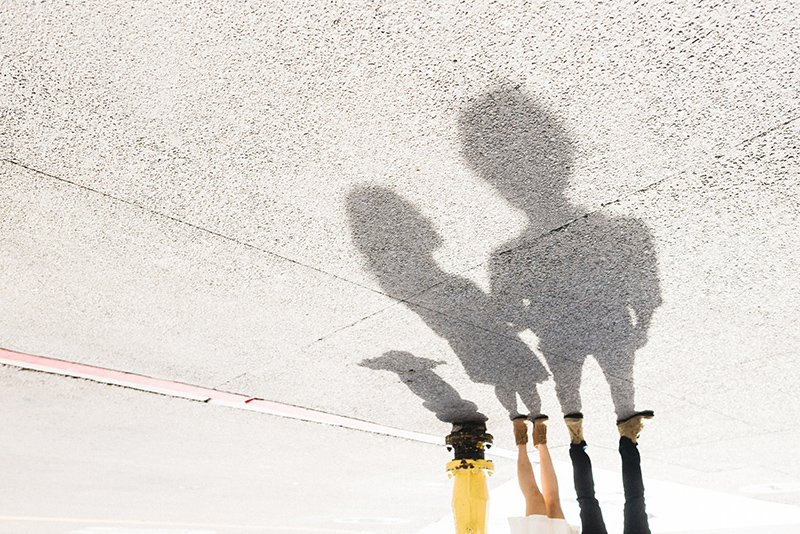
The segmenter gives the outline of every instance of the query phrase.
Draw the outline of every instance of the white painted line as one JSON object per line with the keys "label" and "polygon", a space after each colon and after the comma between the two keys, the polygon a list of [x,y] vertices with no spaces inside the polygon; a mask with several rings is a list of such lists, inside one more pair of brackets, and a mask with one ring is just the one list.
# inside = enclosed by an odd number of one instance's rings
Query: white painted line
{"label": "white painted line", "polygon": [[308,527],[286,526],[246,525],[167,522],[127,520],[115,520],[86,518],[19,516],[0,516],[0,521],[17,522],[75,523],[92,524],[150,526],[182,527],[201,528],[217,528],[265,531],[271,531],[328,532],[349,534],[364,533],[360,530],[350,530]]}

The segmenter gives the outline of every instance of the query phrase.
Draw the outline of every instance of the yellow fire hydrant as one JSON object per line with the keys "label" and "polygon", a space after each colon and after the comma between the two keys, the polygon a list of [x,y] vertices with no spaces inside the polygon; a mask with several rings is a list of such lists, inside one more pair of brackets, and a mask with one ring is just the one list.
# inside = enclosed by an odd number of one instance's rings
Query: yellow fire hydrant
{"label": "yellow fire hydrant", "polygon": [[449,477],[454,479],[452,504],[457,534],[485,534],[487,527],[489,497],[486,476],[493,473],[493,462],[484,459],[485,449],[491,446],[492,436],[487,434],[484,423],[469,422],[453,424],[453,432],[446,437],[447,448],[454,451],[455,459],[447,463],[446,468]]}

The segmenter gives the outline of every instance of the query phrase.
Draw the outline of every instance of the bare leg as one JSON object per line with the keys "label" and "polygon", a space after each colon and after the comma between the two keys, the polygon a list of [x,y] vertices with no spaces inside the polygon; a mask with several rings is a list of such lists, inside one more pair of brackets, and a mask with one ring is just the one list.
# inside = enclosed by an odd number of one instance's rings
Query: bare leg
{"label": "bare leg", "polygon": [[527,446],[523,444],[518,446],[517,472],[519,485],[525,499],[526,505],[525,515],[547,515],[547,509],[544,498],[537,485],[530,460],[527,451]]}
{"label": "bare leg", "polygon": [[549,452],[546,444],[540,444],[535,447],[539,450],[542,485],[542,493],[546,508],[547,516],[551,518],[565,518],[560,503],[558,483]]}

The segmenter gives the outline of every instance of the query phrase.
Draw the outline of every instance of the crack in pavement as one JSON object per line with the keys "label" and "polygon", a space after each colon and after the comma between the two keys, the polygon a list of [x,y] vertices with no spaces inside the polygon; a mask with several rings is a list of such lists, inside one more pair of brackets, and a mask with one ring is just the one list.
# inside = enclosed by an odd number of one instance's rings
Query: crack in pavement
{"label": "crack in pavement", "polygon": [[[738,148],[742,146],[750,143],[756,139],[767,135],[784,127],[788,125],[796,120],[800,119],[800,115],[798,115],[780,124],[766,130],[748,139],[737,144],[734,148]],[[719,157],[724,157],[722,156],[716,156]]]}
{"label": "crack in pavement", "polygon": [[[31,167],[19,162],[1,157],[2,161],[29,171],[137,208],[180,224],[290,263],[328,276],[338,280],[386,297],[396,301],[390,305],[361,317],[351,323],[328,332],[298,350],[301,351],[338,334],[385,313],[401,304],[417,307],[435,313],[455,322],[509,339],[512,337],[466,320],[417,303],[415,299],[442,285],[444,280],[430,286],[406,298],[395,297],[379,290],[273,252],[221,233],[152,209],[134,201],[128,200]],[[559,226],[504,250],[498,251],[498,255],[508,254],[520,248],[545,239],[549,236],[565,230],[577,222],[599,213],[607,207],[621,203],[655,188],[667,181],[678,178],[684,173],[680,171],[654,181],[638,189],[632,190],[613,199],[601,202],[597,208],[565,222]],[[745,140],[731,148],[739,148],[782,128],[799,119],[799,115]],[[259,367],[245,372],[224,381],[217,388],[263,369]],[[486,265],[485,261],[454,273],[461,276]],[[645,386],[642,387],[690,404],[696,404],[688,400]],[[730,153],[713,156],[717,164],[721,158],[731,158]],[[715,411],[715,413],[738,420],[730,415]]]}
{"label": "crack in pavement", "polygon": [[[440,281],[406,298],[396,297],[381,291],[375,291],[396,301],[391,305],[365,316],[350,324],[336,329],[325,334],[300,349],[301,351],[353,327],[378,316],[400,304],[404,304],[417,307],[440,315],[454,322],[482,330],[495,335],[511,339],[512,337],[485,327],[474,324],[466,320],[420,304],[414,301],[420,296],[441,286],[445,281]],[[654,181],[642,187],[623,194],[616,198],[601,202],[597,208],[582,215],[569,220],[559,226],[542,233],[517,245],[497,252],[498,255],[508,254],[516,250],[545,239],[549,236],[565,230],[577,222],[588,218],[601,212],[608,207],[619,204],[653,189],[670,180],[676,179],[683,175],[686,171],[679,171]],[[758,138],[780,129],[800,118],[799,114],[798,116],[762,132],[735,146],[737,148]],[[463,276],[467,273],[486,265],[485,261],[453,273],[459,276]],[[718,164],[720,159],[733,157],[731,154],[718,154],[708,161],[712,164]],[[252,373],[256,373],[264,368],[260,367],[246,372],[223,383],[223,385]],[[644,386],[652,391],[658,392],[693,405],[695,403],[674,395]],[[715,412],[721,415],[737,419],[721,412]]]}
{"label": "crack in pavement", "polygon": [[46,172],[6,158],[0,158],[0,161],[22,168],[26,170],[84,190],[134,207],[149,213],[169,220],[179,224],[214,236],[236,244],[265,254],[292,264],[336,279],[380,295],[389,296],[380,291],[365,285],[290,258],[219,232],[152,209],[140,203],[122,198],[67,179]]}

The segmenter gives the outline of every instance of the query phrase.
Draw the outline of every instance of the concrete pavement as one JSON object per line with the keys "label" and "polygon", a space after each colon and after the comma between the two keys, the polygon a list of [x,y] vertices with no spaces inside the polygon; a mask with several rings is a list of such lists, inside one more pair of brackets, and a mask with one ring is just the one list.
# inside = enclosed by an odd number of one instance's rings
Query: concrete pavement
{"label": "concrete pavement", "polygon": [[[614,413],[634,406],[657,411],[641,447],[646,477],[795,506],[800,505],[797,415],[800,211],[798,158],[798,6],[793,1],[713,6],[683,2],[622,5],[487,3],[134,3],[107,3],[5,3],[0,11],[0,347],[227,390],[444,437],[452,410],[471,404],[486,417],[499,446],[511,448],[508,392],[518,367],[537,385],[540,410],[556,419],[567,404],[581,402],[596,466],[616,471]],[[201,410],[147,395],[4,368],[2,417],[8,426],[4,469],[17,473],[0,516],[82,512],[97,517],[230,525],[238,518],[285,527],[410,532],[436,521],[448,509],[439,448],[343,431]],[[203,498],[170,500],[194,462],[178,463],[184,441],[175,425],[201,425],[210,416],[223,428],[197,457],[211,458]],[[281,454],[291,467],[273,478],[288,482],[296,472],[314,491],[262,485],[254,467],[262,459],[234,452],[232,436],[242,431],[255,444],[283,436]],[[390,353],[425,359],[426,369],[377,369],[363,364]],[[348,467],[322,477],[325,461],[311,445],[320,433]],[[126,460],[85,452],[134,448],[141,439],[149,449]],[[554,457],[566,461],[566,431],[553,423]],[[103,483],[121,461],[125,488]],[[262,516],[255,496],[239,501],[243,487],[254,494],[270,493]],[[72,447],[32,449],[22,444],[36,436],[37,447],[63,439]],[[138,410],[128,425],[114,425],[123,406]],[[644,303],[632,300],[630,288],[639,285],[653,296]],[[13,525],[20,532],[68,532],[47,527]],[[385,518],[385,523],[346,523],[347,517]],[[351,504],[379,494],[366,513]],[[511,463],[492,482],[498,485],[512,477]],[[98,506],[82,508],[73,498],[82,495]],[[556,334],[567,318],[579,327]],[[591,294],[603,306],[581,308]],[[214,513],[212,499],[233,511]],[[405,460],[387,471],[385,458]]]}

